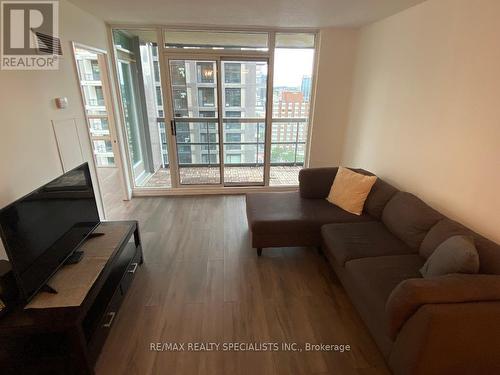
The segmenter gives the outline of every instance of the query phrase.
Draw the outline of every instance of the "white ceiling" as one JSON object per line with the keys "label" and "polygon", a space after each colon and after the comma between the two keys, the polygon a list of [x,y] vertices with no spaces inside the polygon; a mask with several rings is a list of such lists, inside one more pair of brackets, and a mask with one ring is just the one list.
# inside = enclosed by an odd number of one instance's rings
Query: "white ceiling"
{"label": "white ceiling", "polygon": [[69,0],[74,4],[108,22],[113,23],[192,25],[245,26],[302,27],[315,28],[333,26],[339,27],[364,25],[402,11],[426,0]]}

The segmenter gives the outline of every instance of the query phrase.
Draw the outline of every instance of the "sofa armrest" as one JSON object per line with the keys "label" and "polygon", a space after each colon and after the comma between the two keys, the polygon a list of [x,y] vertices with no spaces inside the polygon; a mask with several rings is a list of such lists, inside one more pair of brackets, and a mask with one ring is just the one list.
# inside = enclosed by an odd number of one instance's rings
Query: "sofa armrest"
{"label": "sofa armrest", "polygon": [[386,312],[389,334],[392,339],[395,339],[401,328],[405,323],[422,305],[429,304],[461,303],[466,302],[496,301],[500,301],[500,275],[494,275],[476,274],[472,275],[466,274],[451,274],[449,275],[426,279],[421,278],[409,279],[402,281],[391,293],[386,303]]}
{"label": "sofa armrest", "polygon": [[299,188],[301,197],[305,198],[322,199],[327,197],[339,167],[331,167],[329,168],[306,168],[299,171]]}
{"label": "sofa armrest", "polygon": [[388,362],[392,372],[396,375],[423,375],[434,374],[445,375],[468,374],[500,374],[500,357],[497,352],[500,347],[500,301],[482,302],[448,303],[428,304],[421,306],[409,319],[404,325],[398,335],[392,347]]}

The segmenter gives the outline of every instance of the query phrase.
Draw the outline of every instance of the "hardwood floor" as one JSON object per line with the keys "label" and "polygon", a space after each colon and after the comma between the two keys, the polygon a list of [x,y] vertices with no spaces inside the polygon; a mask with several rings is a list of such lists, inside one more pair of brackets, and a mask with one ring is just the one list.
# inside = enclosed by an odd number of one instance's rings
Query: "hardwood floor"
{"label": "hardwood floor", "polygon": [[[202,197],[170,197],[136,198],[129,202],[121,202],[108,211],[108,219],[139,219],[143,241],[145,263],[140,269],[116,319],[96,367],[97,374],[343,374],[388,374],[382,357],[327,263],[314,249],[302,248],[264,249],[262,257],[258,258],[250,243],[243,196],[206,196]],[[256,343],[265,342],[347,344],[351,346],[351,351],[342,353],[322,352],[247,351],[229,352],[150,351],[150,344],[159,342],[183,343],[194,342],[235,342]]]}

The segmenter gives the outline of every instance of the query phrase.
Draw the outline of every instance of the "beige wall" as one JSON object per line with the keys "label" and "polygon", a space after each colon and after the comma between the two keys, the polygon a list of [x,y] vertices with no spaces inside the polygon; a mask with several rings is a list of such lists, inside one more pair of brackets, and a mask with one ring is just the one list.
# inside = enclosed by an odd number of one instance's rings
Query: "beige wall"
{"label": "beige wall", "polygon": [[346,165],[362,167],[370,170],[400,187],[416,194],[436,208],[500,243],[500,21],[500,0],[430,0],[361,30],[349,126],[346,135],[342,163]]}
{"label": "beige wall", "polygon": [[[64,55],[58,71],[0,71],[0,208],[62,173],[62,169],[50,120],[62,120],[76,118],[79,128],[85,128],[84,114],[72,54],[70,42],[75,41],[104,49],[108,48],[105,24],[67,1],[61,0],[59,9],[60,19],[60,36]],[[69,108],[62,110],[57,110],[54,104],[54,97],[68,96]],[[4,257],[3,250],[0,248],[0,258]]]}
{"label": "beige wall", "polygon": [[313,128],[311,140],[309,165],[313,167],[338,165],[341,157],[344,134],[349,115],[349,106],[358,31],[354,29],[344,29],[333,28],[321,30],[318,63],[317,84],[315,98],[315,105],[312,124]]}

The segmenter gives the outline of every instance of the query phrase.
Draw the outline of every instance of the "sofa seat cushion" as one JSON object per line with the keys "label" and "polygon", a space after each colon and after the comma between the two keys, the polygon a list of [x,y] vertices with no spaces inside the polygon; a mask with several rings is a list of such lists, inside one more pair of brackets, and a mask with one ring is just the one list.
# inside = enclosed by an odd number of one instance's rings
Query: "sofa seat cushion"
{"label": "sofa seat cushion", "polygon": [[394,288],[406,279],[421,278],[419,270],[423,265],[425,260],[417,254],[409,254],[407,255],[400,255],[364,258],[352,260],[345,264],[345,272],[348,276],[352,286],[350,292],[356,294],[355,299],[359,301],[365,301],[366,310],[371,312],[380,323],[382,325],[387,324],[387,317],[385,311],[385,306],[388,299]]}
{"label": "sofa seat cushion", "polygon": [[321,228],[324,250],[331,261],[333,261],[337,264],[343,266],[346,262],[354,259],[390,255],[411,254],[417,252],[387,230],[382,222],[374,221],[354,224],[331,224],[325,225]]}
{"label": "sofa seat cushion", "polygon": [[323,224],[330,223],[339,223],[373,221],[373,218],[365,214],[358,216],[345,211],[331,204],[324,199],[312,199],[302,198],[299,192],[269,192],[247,193],[246,200],[247,216],[251,230],[255,234],[283,234],[300,232],[315,233],[320,237],[320,229]]}

